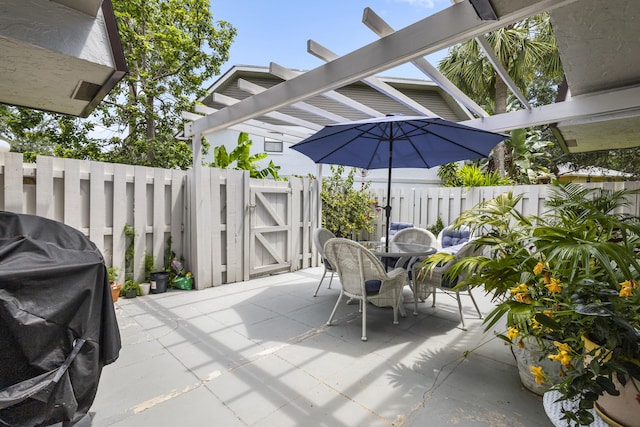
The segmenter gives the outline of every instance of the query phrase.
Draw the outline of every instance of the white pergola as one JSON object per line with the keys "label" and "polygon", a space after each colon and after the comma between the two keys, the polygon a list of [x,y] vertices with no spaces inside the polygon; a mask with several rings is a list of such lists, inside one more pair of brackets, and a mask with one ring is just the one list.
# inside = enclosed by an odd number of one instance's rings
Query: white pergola
{"label": "white pergola", "polygon": [[[350,107],[373,117],[379,113],[343,97],[336,97],[336,90],[360,80],[410,107],[411,102],[383,85],[374,75],[410,61],[470,112],[469,119],[461,123],[487,130],[500,132],[537,125],[553,124],[566,151],[585,151],[639,146],[640,142],[640,59],[636,44],[640,37],[640,0],[456,0],[452,6],[396,32],[369,8],[364,11],[363,22],[382,38],[339,58],[315,41],[308,41],[308,51],[328,62],[305,73],[293,72],[272,64],[269,71],[276,72],[285,81],[267,89],[239,83],[252,94],[243,100],[227,99],[224,107],[216,111],[200,110],[201,116],[191,114],[186,116],[185,136],[192,138],[194,157],[192,196],[197,197],[202,177],[201,141],[203,136],[224,129],[233,129],[258,132],[273,132],[272,125],[266,127],[265,117],[272,117],[294,126],[280,126],[277,130],[283,141],[293,143],[318,130],[319,125],[312,121],[301,121],[280,111],[292,107],[305,108],[305,100],[317,96],[333,97]],[[552,104],[532,108],[510,79],[484,39],[483,34],[546,11],[550,14],[565,72],[568,89],[564,99]],[[478,41],[498,72],[525,107],[521,110],[490,116],[436,70],[424,57],[432,53],[474,38]],[[340,117],[332,117],[316,109],[313,113],[327,121],[340,121]],[[192,215],[194,230],[200,230],[202,218]],[[322,169],[319,165],[315,176],[322,177]]]}
{"label": "white pergola", "polygon": [[[199,109],[200,115],[188,114],[185,135],[194,141],[194,165],[200,164],[200,140],[203,135],[230,128],[257,134],[280,133],[284,142],[294,143],[319,130],[318,123],[297,120],[278,111],[286,107],[306,109],[331,122],[341,122],[343,118],[309,105],[304,100],[320,95],[331,98],[372,117],[379,116],[379,112],[339,94],[336,90],[356,81],[361,81],[423,115],[433,115],[424,107],[376,78],[379,73],[405,63],[412,63],[469,111],[469,119],[461,123],[487,130],[499,132],[536,125],[555,124],[569,151],[585,151],[640,146],[640,59],[636,45],[640,31],[640,1],[628,0],[458,0],[448,8],[402,29],[395,31],[369,8],[364,9],[363,23],[382,38],[340,58],[318,42],[308,40],[308,52],[326,61],[324,65],[306,72],[292,71],[271,63],[270,71],[286,81],[267,89],[245,82],[238,82],[251,96],[242,100],[217,98],[227,106],[219,110]],[[563,101],[533,108],[511,80],[484,38],[485,33],[545,11],[550,13],[566,74],[569,92]],[[496,70],[526,108],[522,110],[491,116],[443,76],[423,56],[473,38],[477,40]],[[262,121],[261,117],[276,117],[292,126],[275,126]]]}

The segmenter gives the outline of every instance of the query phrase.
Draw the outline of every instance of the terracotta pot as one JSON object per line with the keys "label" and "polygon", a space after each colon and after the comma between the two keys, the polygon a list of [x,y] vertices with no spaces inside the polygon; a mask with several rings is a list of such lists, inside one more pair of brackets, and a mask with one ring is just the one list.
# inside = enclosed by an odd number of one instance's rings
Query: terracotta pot
{"label": "terracotta pot", "polygon": [[113,303],[117,301],[119,297],[122,284],[118,284],[116,285],[112,284],[111,287],[111,291]]}
{"label": "terracotta pot", "polygon": [[[640,427],[640,382],[632,378],[627,381],[625,386],[623,387],[614,376],[613,382],[620,395],[614,396],[606,393],[599,397],[594,408],[607,424],[617,427]],[[585,344],[585,350],[589,351],[599,347],[596,343],[584,338]]]}

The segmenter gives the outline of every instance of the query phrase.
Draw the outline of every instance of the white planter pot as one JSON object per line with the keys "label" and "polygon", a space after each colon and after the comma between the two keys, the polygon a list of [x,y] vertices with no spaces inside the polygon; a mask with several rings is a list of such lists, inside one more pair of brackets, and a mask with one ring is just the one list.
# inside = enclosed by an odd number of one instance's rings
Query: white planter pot
{"label": "white planter pot", "polygon": [[[558,362],[548,359],[544,353],[540,349],[538,342],[534,338],[528,337],[523,338],[524,347],[520,348],[515,344],[511,346],[512,351],[517,363],[519,375],[522,383],[527,389],[540,396],[544,394],[547,389],[553,385],[562,381],[559,374],[560,366]],[[535,376],[531,371],[531,365],[542,367],[544,372],[551,382],[539,384],[535,383]]]}
{"label": "white planter pot", "polygon": [[149,294],[150,290],[150,283],[140,283],[141,295],[144,296]]}

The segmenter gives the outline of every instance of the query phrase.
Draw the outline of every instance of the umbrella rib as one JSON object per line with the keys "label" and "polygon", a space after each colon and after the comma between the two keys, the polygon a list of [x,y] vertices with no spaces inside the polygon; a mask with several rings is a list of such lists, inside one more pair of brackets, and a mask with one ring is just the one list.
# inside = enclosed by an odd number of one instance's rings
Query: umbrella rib
{"label": "umbrella rib", "polygon": [[[326,158],[327,158],[355,140],[361,138],[380,139],[370,132],[370,127],[361,129],[359,126],[355,128],[359,130],[363,133],[355,135],[351,138],[339,146],[329,152],[324,154],[316,160],[316,163],[323,163]],[[314,139],[308,139],[298,144],[303,145],[315,142],[320,139],[324,139],[330,137],[337,136],[343,133],[348,132],[353,130],[353,128],[340,128],[335,132],[328,135],[326,134]],[[371,165],[372,161],[372,157],[367,164],[367,168]]]}
{"label": "umbrella rib", "polygon": [[416,146],[411,139],[411,137],[410,133],[419,129],[420,129],[424,128],[421,126],[417,126],[413,125],[414,129],[410,132],[405,131],[403,127],[398,130],[402,133],[403,137],[402,139],[406,140],[413,148],[416,153],[417,157],[419,157],[423,163],[427,168],[431,168],[432,166],[427,161],[424,157],[421,151]]}
{"label": "umbrella rib", "polygon": [[[441,134],[436,131],[432,130],[425,129],[435,124],[433,123],[427,123],[423,126],[418,127],[426,133],[430,133],[435,136],[456,146],[462,148],[482,157],[487,155],[470,147],[465,146],[447,137],[442,136]],[[472,130],[466,127],[460,125],[454,126],[455,123],[450,124],[444,121],[440,122],[435,125],[442,127],[446,127],[463,130]],[[472,129],[476,132],[489,134],[496,135],[492,132],[486,131],[481,129]]]}

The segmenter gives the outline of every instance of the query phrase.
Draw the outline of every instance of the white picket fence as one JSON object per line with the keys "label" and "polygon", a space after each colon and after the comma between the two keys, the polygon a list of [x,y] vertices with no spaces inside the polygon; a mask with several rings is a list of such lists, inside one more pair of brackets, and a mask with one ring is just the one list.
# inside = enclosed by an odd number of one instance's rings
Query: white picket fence
{"label": "white picket fence", "polygon": [[[523,196],[519,203],[518,208],[526,215],[540,215],[546,211],[545,200],[549,185],[521,185],[513,186],[479,187],[471,188],[449,187],[432,187],[391,190],[391,211],[390,222],[404,222],[411,223],[418,227],[426,228],[435,224],[439,218],[445,226],[453,223],[460,213],[473,207],[483,201],[490,200],[500,194],[510,191]],[[611,190],[634,189],[640,188],[640,182],[610,182],[586,183],[580,184],[588,187],[597,187]],[[384,234],[386,220],[384,210],[380,209],[374,222],[375,228],[373,234],[363,236],[368,239],[377,239]],[[640,194],[630,197],[629,205],[621,208],[619,213],[624,213],[629,215],[640,216]],[[372,192],[378,199],[380,207],[386,205],[386,190],[373,188]]]}
{"label": "white picket fence", "polygon": [[[248,172],[207,168],[184,171],[46,157],[38,157],[36,164],[25,164],[20,153],[0,153],[0,210],[38,215],[59,221],[78,229],[91,239],[105,256],[106,265],[118,266],[122,281],[126,245],[125,224],[133,226],[136,232],[134,247],[134,276],[138,281],[144,277],[144,255],[153,254],[157,270],[165,264],[165,252],[170,241],[172,250],[195,275],[197,289],[245,280],[260,275],[317,266],[319,258],[312,242],[312,233],[320,224],[320,210],[318,202],[318,183],[307,178],[292,178],[285,182],[249,179]],[[519,206],[525,214],[540,214],[545,210],[544,201],[548,186],[530,186],[462,188],[429,187],[391,190],[391,221],[411,222],[418,227],[430,227],[440,218],[445,225],[451,224],[463,211],[508,190],[524,195]],[[640,188],[640,181],[584,184],[617,190]],[[385,217],[381,209],[375,222],[374,233],[359,238],[376,240],[384,235]],[[637,195],[623,212],[640,217],[640,200]],[[382,206],[386,204],[386,190],[372,190]]]}
{"label": "white picket fence", "polygon": [[[287,182],[279,182],[251,179],[247,171],[200,168],[197,174],[192,170],[183,171],[38,156],[35,164],[23,163],[23,155],[16,153],[0,153],[0,210],[37,215],[62,222],[81,231],[101,250],[108,266],[118,266],[120,282],[124,279],[126,243],[125,224],[135,228],[133,271],[135,280],[143,280],[145,273],[145,256],[153,255],[157,271],[165,265],[165,252],[169,247],[194,275],[197,288],[201,288],[245,280],[257,275],[286,270],[292,271],[318,265],[318,256],[312,242],[312,230],[318,227],[317,184],[312,184],[308,178],[293,178]],[[258,201],[250,202],[257,193]]]}
{"label": "white picket fence", "polygon": [[18,213],[33,214],[65,223],[83,232],[102,252],[107,265],[119,267],[119,280],[124,278],[126,239],[124,232],[125,223],[132,226],[137,234],[134,243],[134,276],[139,280],[144,277],[144,257],[148,254],[154,255],[156,268],[160,269],[164,262],[164,250],[170,236],[172,250],[181,255],[187,252],[184,230],[186,223],[186,191],[187,171],[170,170],[39,156],[36,164],[23,163],[22,155],[14,153],[0,154],[0,182],[0,209]]}
{"label": "white picket fence", "polygon": [[[400,189],[391,191],[391,212],[390,221],[412,223],[417,227],[426,228],[436,223],[439,217],[445,226],[450,224],[464,211],[473,207],[483,201],[489,200],[505,192],[512,191],[516,194],[524,194],[517,207],[526,215],[540,215],[546,211],[545,200],[549,185],[521,185],[519,186],[506,186],[463,188],[459,187],[429,187],[408,190]],[[640,188],[640,182],[613,182],[583,183],[585,187],[602,188],[610,190],[636,189]],[[629,205],[621,208],[619,213],[640,216],[640,194],[635,194],[629,201]],[[385,222],[384,210],[379,210],[375,225],[374,237],[384,236]],[[381,206],[386,205],[386,191],[381,189],[373,189],[373,195],[377,197]]]}

